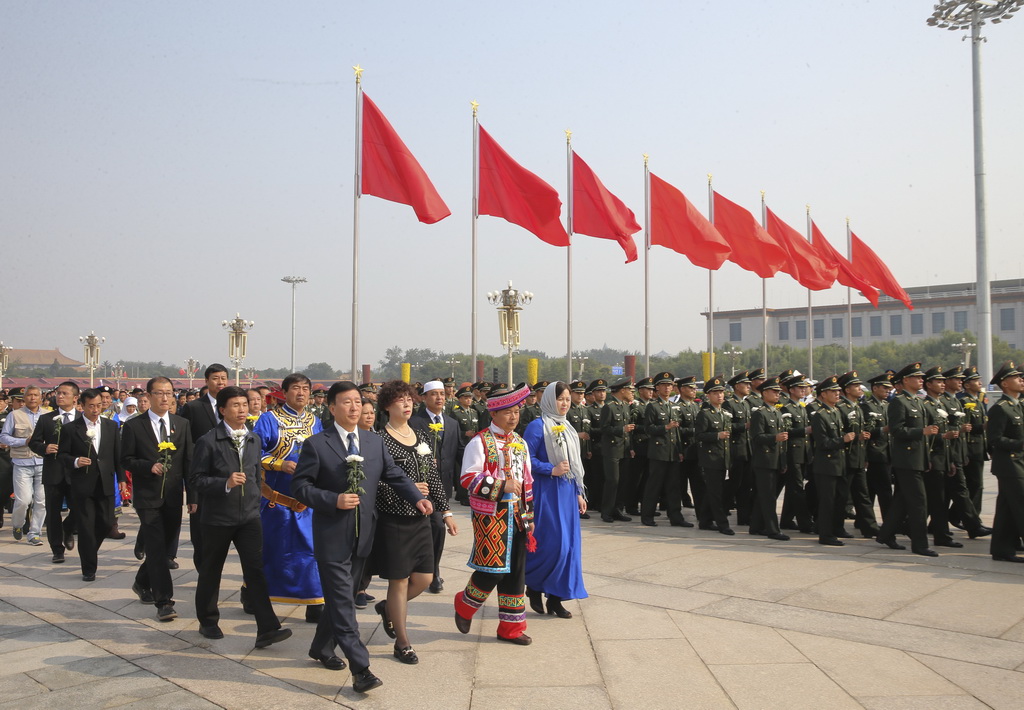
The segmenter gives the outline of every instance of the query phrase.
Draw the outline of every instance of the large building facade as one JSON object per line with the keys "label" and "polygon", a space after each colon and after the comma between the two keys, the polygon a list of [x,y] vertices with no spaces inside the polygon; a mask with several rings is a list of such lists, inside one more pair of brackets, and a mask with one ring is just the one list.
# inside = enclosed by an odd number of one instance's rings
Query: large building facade
{"label": "large building facade", "polygon": [[[767,339],[769,344],[799,348],[807,347],[809,331],[816,346],[836,344],[846,347],[852,334],[852,346],[861,347],[887,341],[904,344],[935,337],[946,331],[978,333],[975,283],[959,283],[906,289],[915,308],[911,311],[899,301],[880,294],[878,309],[867,303],[854,303],[849,318],[846,304],[814,305],[809,320],[807,307],[767,310]],[[1016,348],[1024,346],[1024,280],[1003,280],[991,282],[992,314],[992,334]],[[756,348],[765,339],[761,308],[744,310],[719,311],[714,314],[715,341],[719,344],[727,342],[741,348]]]}

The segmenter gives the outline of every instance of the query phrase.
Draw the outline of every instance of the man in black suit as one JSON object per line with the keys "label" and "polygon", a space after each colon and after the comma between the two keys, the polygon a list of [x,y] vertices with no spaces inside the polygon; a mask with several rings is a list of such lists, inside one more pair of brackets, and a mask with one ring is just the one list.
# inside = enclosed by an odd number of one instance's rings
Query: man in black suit
{"label": "man in black suit", "polygon": [[191,464],[193,444],[188,420],[168,412],[174,394],[172,381],[165,377],[155,377],[146,384],[151,406],[147,413],[128,420],[122,427],[122,467],[133,474],[133,503],[140,521],[139,533],[145,544],[145,560],[139,568],[132,589],[139,597],[141,602],[155,604],[160,621],[169,621],[177,617],[174,607],[172,582],[168,563],[181,529],[183,483]]}
{"label": "man in black suit", "polygon": [[[219,363],[213,363],[206,368],[204,375],[206,384],[205,393],[187,403],[178,413],[183,418],[189,421],[193,444],[221,421],[217,408],[217,395],[229,383],[227,367]],[[196,570],[200,569],[202,560],[202,528],[198,512],[190,506],[190,537],[193,547],[193,560]]]}
{"label": "man in black suit", "polygon": [[[431,380],[424,385],[424,410],[413,414],[409,422],[412,427],[424,431],[433,444],[434,452],[445,493],[448,499],[452,498],[457,463],[461,458],[464,447],[458,421],[444,413],[446,395],[444,384],[441,380]],[[434,554],[434,577],[428,589],[434,594],[442,592],[444,581],[439,572],[439,565],[447,533],[440,512],[434,512],[431,516],[431,526]]]}
{"label": "man in black suit", "polygon": [[[65,425],[69,425],[80,416],[76,408],[80,387],[72,381],[65,381],[58,386],[55,393],[57,410],[41,417],[28,444],[32,451],[43,458],[42,480],[45,494],[46,524],[53,563],[64,563],[66,550],[74,549],[75,516],[74,510],[70,508],[71,494],[71,473],[58,460],[58,446]],[[65,499],[69,502],[69,513],[66,519],[62,519],[62,510]]]}
{"label": "man in black suit", "polygon": [[218,624],[220,616],[217,603],[223,566],[230,546],[234,544],[240,560],[250,603],[257,622],[256,648],[262,648],[291,637],[292,631],[282,627],[270,601],[263,569],[263,539],[260,515],[261,452],[258,438],[247,429],[248,399],[245,390],[229,385],[219,390],[217,398],[218,410],[222,423],[209,431],[196,442],[189,478],[191,488],[199,496],[199,513],[203,543],[202,560],[195,595],[195,604],[201,635],[210,639],[220,639],[224,636]]}
{"label": "man in black suit", "polygon": [[69,470],[71,481],[72,504],[77,520],[78,548],[84,582],[95,581],[98,549],[114,522],[114,485],[116,479],[123,497],[127,492],[126,480],[120,461],[120,440],[117,425],[109,419],[102,417],[103,403],[99,390],[87,389],[80,396],[84,416],[74,419],[62,433],[58,449],[58,461]]}
{"label": "man in black suit", "polygon": [[[296,499],[313,509],[313,543],[325,600],[325,607],[308,655],[330,669],[339,670],[346,666],[334,653],[335,645],[341,647],[351,666],[354,690],[365,693],[383,683],[369,670],[369,655],[359,636],[355,612],[353,579],[359,579],[362,561],[370,554],[376,516],[376,497],[378,482],[382,480],[390,484],[403,498],[412,503],[426,516],[433,512],[432,504],[395,463],[377,434],[357,428],[362,405],[360,392],[354,383],[346,381],[333,384],[326,397],[335,424],[306,440],[292,480],[291,493]],[[352,456],[361,457],[359,461],[347,461]],[[358,488],[360,493],[348,492]]]}

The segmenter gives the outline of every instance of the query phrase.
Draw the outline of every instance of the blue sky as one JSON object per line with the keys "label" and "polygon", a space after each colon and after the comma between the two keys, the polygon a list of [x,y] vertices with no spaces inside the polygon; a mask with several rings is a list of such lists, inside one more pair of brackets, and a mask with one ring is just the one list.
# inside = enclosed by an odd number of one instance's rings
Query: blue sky
{"label": "blue sky", "polygon": [[[565,193],[565,128],[572,128],[574,148],[643,221],[643,153],[651,154],[651,169],[704,207],[708,172],[717,191],[757,213],[762,189],[771,208],[802,232],[806,205],[827,237],[843,250],[845,217],[906,287],[975,280],[969,45],[958,33],[926,27],[931,2],[833,1],[420,3],[270,2],[7,2],[0,4],[0,228],[9,287],[0,309],[5,344],[79,352],[77,337],[91,330],[108,337],[104,358],[223,361],[227,342],[219,322],[238,313],[253,321],[248,363],[261,368],[288,364],[291,288],[278,279],[294,273],[310,280],[299,288],[297,361],[349,366],[354,112],[353,64],[364,66],[364,86],[428,172],[454,214],[436,225],[420,225],[409,208],[369,197],[362,199],[360,361],[374,364],[390,345],[469,351],[471,100],[480,102],[480,122],[517,160]],[[1019,243],[1023,101],[1018,71],[1024,62],[1024,18],[985,28],[984,73],[990,248],[994,278],[1022,278]],[[479,351],[499,353],[494,313],[482,294],[512,282],[536,295],[523,317],[523,345],[556,354],[565,347],[565,253],[500,220],[480,217]],[[643,348],[643,259],[627,266],[615,242],[575,237],[575,347]],[[651,250],[652,352],[703,346],[706,274],[672,251]],[[726,263],[715,303],[719,310],[760,306],[758,277]],[[783,274],[768,283],[769,307],[805,304],[806,292]],[[844,301],[842,288],[814,296],[816,304]]]}

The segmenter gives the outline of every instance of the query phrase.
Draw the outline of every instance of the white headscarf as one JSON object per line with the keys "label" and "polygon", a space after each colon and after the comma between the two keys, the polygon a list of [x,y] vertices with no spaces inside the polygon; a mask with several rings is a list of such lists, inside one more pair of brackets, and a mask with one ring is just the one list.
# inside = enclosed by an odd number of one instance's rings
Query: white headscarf
{"label": "white headscarf", "polygon": [[[586,498],[586,492],[584,484],[584,472],[580,450],[580,440],[577,432],[564,416],[558,414],[556,392],[560,384],[568,390],[564,383],[556,382],[546,388],[541,398],[540,407],[542,414],[545,446],[548,460],[554,466],[565,460],[569,461],[570,471],[563,477],[574,482],[580,494]],[[552,430],[556,426],[564,427],[558,434]]]}

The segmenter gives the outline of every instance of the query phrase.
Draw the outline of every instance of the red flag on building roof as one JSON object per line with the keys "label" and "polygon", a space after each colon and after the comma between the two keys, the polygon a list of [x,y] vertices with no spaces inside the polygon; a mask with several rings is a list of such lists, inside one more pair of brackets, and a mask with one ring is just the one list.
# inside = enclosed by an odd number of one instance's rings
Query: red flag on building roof
{"label": "red flag on building roof", "polygon": [[560,220],[561,204],[557,191],[538,176],[524,168],[509,156],[483,128],[479,125],[479,190],[478,213],[502,218],[526,229],[553,246],[569,246],[569,238]]}
{"label": "red flag on building roof", "polygon": [[851,263],[874,284],[887,295],[904,303],[908,309],[913,309],[911,299],[904,289],[897,282],[889,269],[881,260],[876,253],[851,232]]}
{"label": "red flag on building roof", "polygon": [[650,230],[651,244],[664,246],[685,256],[696,266],[716,271],[730,255],[731,251],[729,244],[710,221],[676,188],[649,172],[651,217]]}
{"label": "red flag on building roof", "polygon": [[572,157],[573,214],[572,219],[572,232],[600,238],[617,240],[627,256],[626,263],[630,263],[638,258],[637,250],[632,235],[641,229],[632,211],[618,198],[607,189],[593,171],[574,151]]}
{"label": "red flag on building roof", "polygon": [[451,214],[423,169],[374,102],[364,93],[362,97],[362,130],[361,193],[412,206],[420,222],[430,224],[438,222]]}
{"label": "red flag on building roof", "polygon": [[743,268],[753,272],[764,278],[771,278],[789,261],[789,255],[786,249],[761,227],[750,212],[714,191],[714,225],[731,246],[732,252],[728,259]]}
{"label": "red flag on building roof", "polygon": [[783,221],[766,206],[766,229],[770,235],[786,248],[790,258],[788,263],[781,270],[789,274],[802,285],[811,290],[824,290],[830,288],[836,280],[838,269],[837,265],[827,262],[810,243],[799,232]]}
{"label": "red flag on building roof", "polygon": [[826,261],[834,264],[838,267],[837,280],[840,284],[856,289],[877,308],[878,304],[878,291],[865,276],[857,271],[854,266],[831,245],[812,221],[812,241],[815,247]]}

